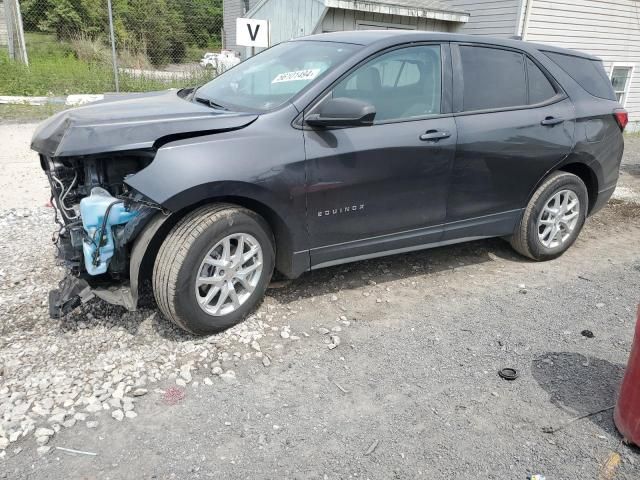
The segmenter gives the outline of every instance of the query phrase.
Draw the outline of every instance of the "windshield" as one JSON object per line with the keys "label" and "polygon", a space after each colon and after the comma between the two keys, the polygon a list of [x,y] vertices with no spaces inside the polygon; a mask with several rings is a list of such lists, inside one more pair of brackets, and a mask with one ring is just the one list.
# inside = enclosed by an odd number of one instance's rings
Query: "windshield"
{"label": "windshield", "polygon": [[340,63],[358,49],[360,45],[315,41],[298,41],[279,44],[247,60],[201,87],[196,92],[197,99],[211,101],[213,106],[218,105],[231,110],[268,111],[285,103],[306,87],[317,80],[330,69]]}

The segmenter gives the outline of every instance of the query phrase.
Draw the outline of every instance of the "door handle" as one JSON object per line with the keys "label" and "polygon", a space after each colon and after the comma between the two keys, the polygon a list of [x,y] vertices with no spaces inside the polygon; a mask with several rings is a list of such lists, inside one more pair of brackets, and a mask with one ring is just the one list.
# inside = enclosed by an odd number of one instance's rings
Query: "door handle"
{"label": "door handle", "polygon": [[443,139],[450,137],[452,135],[447,131],[430,130],[419,136],[420,140],[425,141],[432,141],[436,142]]}
{"label": "door handle", "polygon": [[556,118],[552,116],[548,116],[543,120],[541,121],[541,125],[546,126],[551,126],[559,124],[564,122],[564,119],[560,118]]}

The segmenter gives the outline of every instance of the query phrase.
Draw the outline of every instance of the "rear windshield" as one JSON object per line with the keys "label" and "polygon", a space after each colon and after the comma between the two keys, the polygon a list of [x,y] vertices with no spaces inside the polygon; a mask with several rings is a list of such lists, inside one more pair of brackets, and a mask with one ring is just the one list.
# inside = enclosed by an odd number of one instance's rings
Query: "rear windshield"
{"label": "rear windshield", "polygon": [[560,67],[578,83],[589,93],[597,97],[616,101],[616,97],[610,81],[605,71],[601,61],[552,52],[546,51],[543,53]]}

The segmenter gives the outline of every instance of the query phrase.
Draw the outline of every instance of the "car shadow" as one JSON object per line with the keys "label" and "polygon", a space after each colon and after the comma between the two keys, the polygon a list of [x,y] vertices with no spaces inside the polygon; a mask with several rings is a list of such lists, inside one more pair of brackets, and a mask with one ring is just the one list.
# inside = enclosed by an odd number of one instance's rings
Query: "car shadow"
{"label": "car shadow", "polygon": [[[614,364],[602,359],[571,352],[546,352],[533,359],[531,366],[532,376],[543,389],[549,393],[551,403],[569,414],[575,418],[611,407],[615,404],[618,390],[624,374],[625,366]],[[588,417],[589,420],[608,433],[616,437],[620,436],[613,421],[613,409]]]}
{"label": "car shadow", "polygon": [[640,177],[640,165],[636,164],[622,164],[620,168],[621,171],[635,177]]}
{"label": "car shadow", "polygon": [[[379,285],[400,279],[410,280],[415,277],[435,275],[441,272],[499,260],[514,262],[532,262],[511,249],[508,243],[500,239],[493,238],[454,245],[434,248],[411,253],[393,255],[365,261],[356,262],[305,273],[297,279],[285,282],[283,288],[270,288],[266,295],[282,305],[304,298],[309,298],[348,290],[357,289],[374,282]],[[150,285],[145,285],[142,289],[137,312],[128,312],[125,308],[98,301],[92,302],[75,310],[61,320],[60,327],[65,332],[96,328],[123,329],[132,336],[139,334],[141,328],[151,328],[159,336],[176,341],[192,341],[199,338],[180,329],[164,318],[157,307]]]}
{"label": "car shadow", "polygon": [[410,253],[392,255],[364,261],[359,261],[307,272],[295,280],[274,282],[278,288],[270,288],[267,294],[279,303],[286,304],[296,300],[336,293],[341,291],[357,289],[374,283],[379,285],[398,280],[410,280],[415,277],[435,275],[444,271],[449,271],[471,265],[478,265],[498,260],[521,263],[528,263],[532,261],[516,253],[503,239],[492,238],[453,245],[427,249]]}

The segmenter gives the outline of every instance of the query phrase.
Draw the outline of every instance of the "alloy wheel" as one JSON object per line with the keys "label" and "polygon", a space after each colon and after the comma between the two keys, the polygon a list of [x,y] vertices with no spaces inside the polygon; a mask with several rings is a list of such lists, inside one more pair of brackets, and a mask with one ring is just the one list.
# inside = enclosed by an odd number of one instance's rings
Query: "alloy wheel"
{"label": "alloy wheel", "polygon": [[223,238],[206,254],[196,273],[195,292],[198,305],[208,314],[214,316],[222,316],[234,312],[248,300],[259,282],[263,268],[263,252],[260,244],[252,235],[244,233],[234,233]]}
{"label": "alloy wheel", "polygon": [[571,190],[565,189],[556,193],[547,201],[538,218],[537,227],[539,240],[546,248],[555,248],[563,244],[568,241],[576,227],[580,216],[580,201],[576,193]]}

